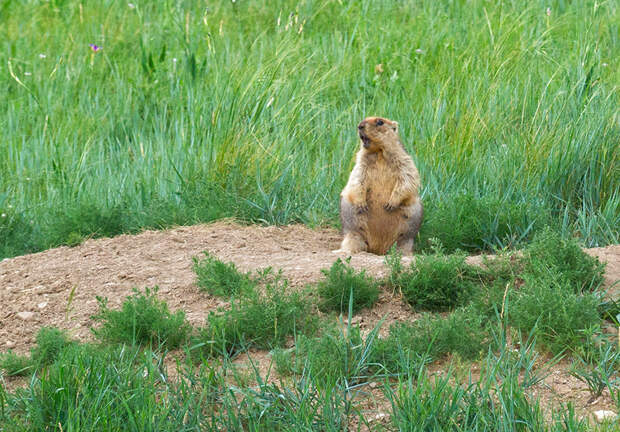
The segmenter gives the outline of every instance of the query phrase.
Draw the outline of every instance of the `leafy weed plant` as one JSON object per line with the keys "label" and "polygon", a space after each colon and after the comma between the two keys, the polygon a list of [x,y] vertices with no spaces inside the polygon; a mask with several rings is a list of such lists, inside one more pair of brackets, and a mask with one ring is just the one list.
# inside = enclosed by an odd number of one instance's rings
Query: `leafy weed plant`
{"label": "leafy weed plant", "polygon": [[538,340],[549,348],[553,353],[558,353],[567,348],[580,346],[585,341],[583,330],[601,323],[601,319],[597,311],[598,299],[592,292],[580,295],[575,293],[569,281],[560,274],[556,273],[548,273],[544,275],[534,276],[528,274],[524,275],[524,282],[520,289],[514,293],[509,302],[508,315],[510,324],[522,331],[528,333],[534,329]]}
{"label": "leafy weed plant", "polygon": [[525,251],[524,268],[523,273],[530,275],[545,278],[548,274],[553,273],[566,280],[566,284],[576,294],[591,292],[602,284],[605,265],[596,258],[586,254],[576,240],[563,238],[560,234],[549,229],[545,230],[536,235]]}
{"label": "leafy weed plant", "polygon": [[397,323],[392,325],[387,336],[378,340],[375,345],[374,356],[374,361],[383,365],[389,372],[405,371],[412,367],[416,367],[430,360],[435,360],[449,353],[455,353],[466,359],[476,359],[488,344],[488,325],[484,317],[480,315],[472,308],[460,308],[444,317],[426,314],[412,323]]}
{"label": "leafy weed plant", "polygon": [[30,349],[30,356],[24,356],[16,354],[11,351],[0,355],[0,369],[4,370],[7,375],[26,375],[30,374],[35,370],[53,363],[62,351],[76,343],[71,341],[66,333],[58,328],[50,327],[43,327],[37,333],[34,347]]}
{"label": "leafy weed plant", "polygon": [[227,263],[223,262],[207,252],[204,252],[205,258],[201,260],[197,258],[193,258],[194,266],[194,270],[198,278],[198,285],[201,290],[222,297],[229,297],[248,292],[253,290],[256,284],[252,279],[249,273],[240,273],[234,263]]}
{"label": "leafy weed plant", "polygon": [[188,337],[191,331],[191,326],[186,322],[184,311],[170,312],[167,304],[157,298],[158,287],[152,289],[146,288],[143,294],[134,288],[134,294],[128,297],[123,303],[120,310],[113,310],[108,307],[108,299],[97,297],[100,310],[92,319],[102,324],[99,328],[93,329],[93,333],[101,340],[112,343],[123,343],[145,345],[168,349],[178,348]]}
{"label": "leafy weed plant", "polygon": [[282,277],[281,273],[274,274],[269,270],[260,276],[266,283],[263,289],[250,292],[244,295],[231,299],[231,305],[229,310],[209,313],[205,327],[199,330],[199,334],[192,339],[192,346],[196,348],[202,347],[195,352],[210,356],[224,354],[231,355],[250,347],[268,349],[280,346],[290,337],[294,336],[298,332],[311,331],[316,327],[311,312],[311,304],[301,292],[289,292],[287,280]]}
{"label": "leafy weed plant", "polygon": [[365,270],[357,272],[354,268],[350,266],[350,257],[344,262],[339,258],[334,263],[329,270],[321,270],[325,278],[318,283],[318,293],[321,299],[319,306],[322,310],[327,311],[345,312],[348,310],[349,300],[352,295],[352,312],[355,313],[364,308],[372,307],[377,301],[379,294],[379,282],[366,274]]}
{"label": "leafy weed plant", "polygon": [[473,268],[465,263],[466,254],[455,254],[447,255],[440,246],[435,245],[433,254],[425,254],[417,255],[408,269],[401,266],[399,257],[395,251],[386,261],[391,270],[390,283],[393,287],[401,291],[405,300],[418,310],[439,311],[447,311],[465,303],[470,296],[473,288],[471,277]]}
{"label": "leafy weed plant", "polygon": [[15,353],[10,349],[8,352],[0,354],[0,369],[8,376],[24,376],[30,374],[34,370],[32,360],[27,356],[20,355]]}

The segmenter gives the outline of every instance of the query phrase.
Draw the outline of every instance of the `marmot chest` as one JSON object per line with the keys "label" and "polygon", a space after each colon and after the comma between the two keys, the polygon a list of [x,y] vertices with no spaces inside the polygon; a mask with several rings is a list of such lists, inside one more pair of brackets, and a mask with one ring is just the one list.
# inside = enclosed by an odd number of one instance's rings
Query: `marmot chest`
{"label": "marmot chest", "polygon": [[398,178],[398,174],[394,168],[383,157],[377,157],[375,161],[369,163],[367,170],[367,175],[365,184],[367,197],[367,202],[370,208],[378,208],[383,209],[383,206],[388,202]]}

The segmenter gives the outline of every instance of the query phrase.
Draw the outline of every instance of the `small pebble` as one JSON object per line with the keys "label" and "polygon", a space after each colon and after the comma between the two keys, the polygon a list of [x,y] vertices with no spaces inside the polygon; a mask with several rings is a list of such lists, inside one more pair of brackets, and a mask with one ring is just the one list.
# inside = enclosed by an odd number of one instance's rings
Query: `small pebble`
{"label": "small pebble", "polygon": [[595,411],[593,414],[597,422],[600,423],[613,421],[617,416],[615,412],[607,410],[598,410],[600,411]]}
{"label": "small pebble", "polygon": [[39,309],[44,309],[47,305],[49,303],[45,302],[41,302],[43,303],[40,303],[37,305]]}
{"label": "small pebble", "polygon": [[15,342],[11,341],[12,340],[7,340],[5,344],[7,348],[11,348],[15,347]]}
{"label": "small pebble", "polygon": [[377,414],[376,414],[372,420],[376,421],[380,421],[387,417],[387,414],[385,413],[381,413],[381,412]]}
{"label": "small pebble", "polygon": [[24,311],[22,312],[17,313],[17,317],[22,320],[26,321],[31,320],[34,316],[34,312]]}

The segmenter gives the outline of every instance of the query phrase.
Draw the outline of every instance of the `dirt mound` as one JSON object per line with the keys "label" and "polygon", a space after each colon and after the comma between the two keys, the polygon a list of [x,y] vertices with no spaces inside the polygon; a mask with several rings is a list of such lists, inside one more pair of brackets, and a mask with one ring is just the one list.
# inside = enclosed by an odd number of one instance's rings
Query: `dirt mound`
{"label": "dirt mound", "polygon": [[[92,324],[90,316],[98,310],[96,296],[108,297],[112,307],[119,304],[135,288],[160,286],[159,294],[173,310],[183,309],[192,325],[202,325],[208,312],[227,303],[197,290],[191,259],[206,250],[225,261],[233,261],[242,270],[254,270],[271,266],[275,269],[281,269],[294,287],[300,287],[321,278],[321,269],[327,268],[339,257],[331,251],[339,248],[340,234],[334,229],[311,229],[302,225],[279,227],[244,226],[228,222],[177,228],[164,231],[146,231],[138,235],[124,235],[113,238],[89,240],[74,248],[62,247],[39,253],[3,260],[0,265],[0,352],[11,348],[19,352],[26,352],[39,328],[43,326],[54,326],[69,330],[72,335],[82,340],[92,339],[89,328]],[[362,325],[372,325],[388,313],[389,321],[414,318],[412,311],[399,299],[389,293],[384,293],[378,306],[355,318]],[[620,245],[587,250],[608,263],[606,277],[609,285],[620,278]],[[351,264],[357,268],[364,268],[378,277],[386,274],[383,257],[363,253],[352,257]]]}
{"label": "dirt mound", "polygon": [[[230,222],[176,228],[164,231],[146,231],[138,235],[90,240],[75,248],[62,247],[35,254],[3,260],[0,264],[0,352],[12,349],[19,353],[27,353],[38,330],[45,325],[69,330],[73,337],[84,341],[93,339],[89,328],[94,324],[90,318],[98,309],[96,296],[108,297],[111,308],[117,306],[136,288],[160,286],[159,296],[168,302],[172,310],[183,309],[192,325],[203,325],[207,314],[226,303],[197,289],[191,260],[206,250],[225,261],[232,261],[244,271],[271,267],[282,270],[291,283],[292,289],[297,289],[322,278],[321,269],[327,268],[340,256],[331,252],[339,247],[340,234],[334,229],[310,229],[301,225],[277,227],[243,226]],[[592,404],[586,386],[567,373],[568,364],[555,365],[552,372],[540,386],[538,396],[546,403],[573,401],[580,412],[613,408],[613,403],[607,394]],[[395,293],[383,292],[376,306],[354,317],[354,322],[364,329],[372,328],[382,317],[387,319],[381,330],[386,331],[393,321],[416,319],[416,315]],[[588,249],[588,253],[607,263],[606,284],[615,298],[620,294],[620,284],[614,284],[620,277],[620,244],[604,248]],[[373,275],[382,276],[386,273],[383,257],[363,253],[353,256],[350,263],[357,268],[363,268]],[[16,379],[9,383],[9,388],[24,384],[24,380]],[[481,257],[469,257],[469,263],[481,262]],[[266,353],[255,353],[254,357],[267,358]]]}

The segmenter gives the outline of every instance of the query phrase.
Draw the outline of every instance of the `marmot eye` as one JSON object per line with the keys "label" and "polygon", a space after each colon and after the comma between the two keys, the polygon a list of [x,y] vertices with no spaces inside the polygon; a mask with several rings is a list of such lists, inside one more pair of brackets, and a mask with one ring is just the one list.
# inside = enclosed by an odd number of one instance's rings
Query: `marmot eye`
{"label": "marmot eye", "polygon": [[378,126],[382,126],[384,124],[383,120],[379,119],[378,121],[377,119],[376,125]]}

